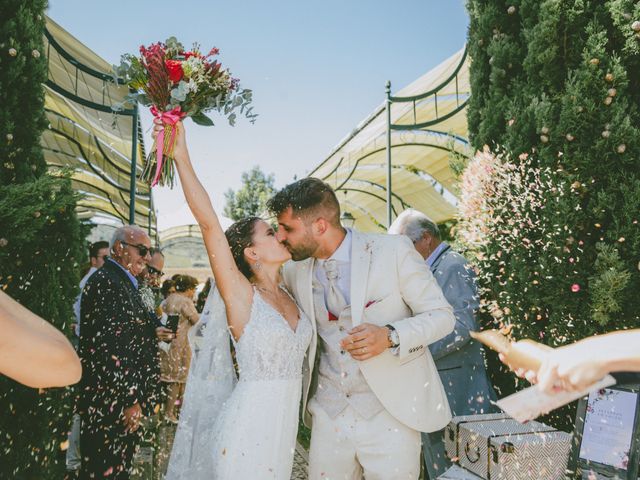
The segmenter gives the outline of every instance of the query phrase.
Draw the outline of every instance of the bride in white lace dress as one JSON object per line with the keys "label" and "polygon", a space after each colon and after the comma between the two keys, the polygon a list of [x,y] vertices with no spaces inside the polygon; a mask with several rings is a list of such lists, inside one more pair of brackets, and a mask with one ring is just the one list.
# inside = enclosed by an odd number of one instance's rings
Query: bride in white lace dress
{"label": "bride in white lace dress", "polygon": [[[179,122],[174,152],[178,174],[189,205],[201,229],[217,285],[209,296],[200,321],[189,332],[193,355],[181,414],[166,478],[191,480],[290,479],[297,431],[303,359],[313,332],[310,321],[300,310],[293,299],[280,285],[279,267],[291,257],[286,248],[277,241],[273,229],[264,221],[256,217],[240,220],[224,233],[207,194],[197,178],[190,162],[185,140],[184,127]],[[239,377],[237,381],[229,349],[229,332],[235,348]]]}

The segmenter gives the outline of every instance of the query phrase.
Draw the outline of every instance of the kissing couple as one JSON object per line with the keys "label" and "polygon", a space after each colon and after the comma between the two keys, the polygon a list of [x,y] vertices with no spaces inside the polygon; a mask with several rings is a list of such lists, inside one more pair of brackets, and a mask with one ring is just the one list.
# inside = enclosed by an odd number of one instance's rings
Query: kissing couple
{"label": "kissing couple", "polygon": [[[444,390],[427,346],[453,331],[455,322],[452,310],[425,263],[408,238],[400,235],[365,234],[340,226],[340,206],[332,188],[317,178],[304,178],[285,187],[268,201],[268,208],[278,220],[277,231],[259,217],[242,218],[224,232],[209,197],[195,173],[189,157],[183,124],[178,122],[174,156],[185,198],[201,229],[216,284],[208,298],[201,319],[188,333],[193,354],[182,410],[166,478],[170,480],[228,480],[263,479],[290,480],[300,410],[305,425],[312,429],[309,463],[309,479],[408,480],[420,476],[421,433],[441,430],[452,417]],[[230,342],[235,347],[238,378],[230,352]],[[163,127],[156,123],[154,137]]]}

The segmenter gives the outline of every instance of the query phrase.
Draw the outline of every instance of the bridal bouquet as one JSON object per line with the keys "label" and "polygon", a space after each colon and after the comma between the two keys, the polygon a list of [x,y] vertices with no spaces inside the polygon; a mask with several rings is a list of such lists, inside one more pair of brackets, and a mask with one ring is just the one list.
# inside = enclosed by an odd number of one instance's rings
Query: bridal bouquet
{"label": "bridal bouquet", "polygon": [[173,36],[164,42],[140,47],[140,57],[129,54],[122,55],[120,66],[113,67],[116,77],[122,79],[132,92],[127,97],[127,101],[138,102],[150,107],[151,114],[163,122],[165,128],[157,137],[153,147],[146,160],[141,178],[149,183],[152,187],[158,184],[173,186],[174,179],[173,152],[176,130],[175,124],[186,117],[191,117],[196,124],[211,126],[214,122],[204,113],[215,110],[225,115],[232,126],[235,122],[237,109],[253,122],[256,116],[249,105],[252,98],[251,90],[240,89],[238,79],[232,77],[228,69],[223,69],[221,63],[213,58],[220,52],[215,47],[206,55],[201,53],[198,44],[194,44],[191,50],[187,50]]}

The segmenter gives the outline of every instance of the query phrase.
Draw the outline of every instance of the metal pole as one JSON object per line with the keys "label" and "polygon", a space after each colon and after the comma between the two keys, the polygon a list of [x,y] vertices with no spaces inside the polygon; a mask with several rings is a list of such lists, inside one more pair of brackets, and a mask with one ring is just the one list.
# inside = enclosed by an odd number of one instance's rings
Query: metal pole
{"label": "metal pole", "polygon": [[135,202],[136,192],[137,170],[137,156],[138,118],[138,107],[137,103],[134,107],[134,112],[132,118],[133,127],[132,128],[132,150],[131,161],[130,196],[129,224],[135,224]]}
{"label": "metal pole", "polygon": [[386,147],[387,167],[387,180],[386,184],[387,196],[387,228],[391,227],[392,219],[392,180],[391,147],[391,82],[387,80],[386,89],[386,107],[387,129]]}
{"label": "metal pole", "polygon": [[154,211],[153,194],[153,193],[150,188],[149,197],[149,205],[148,226],[148,234],[151,239],[152,223],[152,219]]}

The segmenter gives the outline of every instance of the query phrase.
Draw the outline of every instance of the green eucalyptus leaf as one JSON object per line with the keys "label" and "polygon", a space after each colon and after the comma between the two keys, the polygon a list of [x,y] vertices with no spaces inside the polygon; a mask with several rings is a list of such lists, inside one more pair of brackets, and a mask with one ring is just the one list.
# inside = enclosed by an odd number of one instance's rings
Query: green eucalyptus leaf
{"label": "green eucalyptus leaf", "polygon": [[206,126],[213,126],[214,124],[210,117],[201,112],[198,112],[197,114],[190,116],[193,121],[193,122],[199,125]]}

